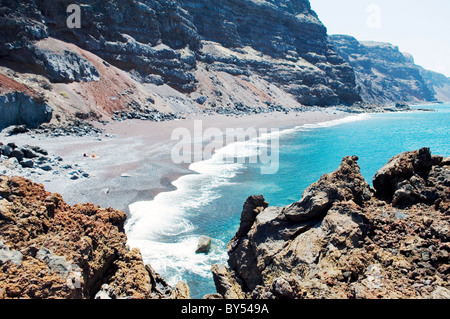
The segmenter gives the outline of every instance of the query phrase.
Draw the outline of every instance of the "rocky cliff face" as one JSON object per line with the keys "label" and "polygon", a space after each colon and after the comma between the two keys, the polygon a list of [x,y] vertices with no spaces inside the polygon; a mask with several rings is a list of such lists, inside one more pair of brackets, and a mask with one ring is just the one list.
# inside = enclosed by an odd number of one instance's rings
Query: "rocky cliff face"
{"label": "rocky cliff face", "polygon": [[[328,42],[326,29],[310,6],[309,1],[302,0],[282,1],[259,1],[247,0],[243,1],[223,0],[214,2],[181,0],[181,4],[192,16],[202,40],[210,41],[200,52],[200,61],[207,63],[212,70],[229,72],[233,74],[249,76],[254,74],[280,86],[287,92],[292,94],[302,104],[323,106],[341,104],[350,105],[361,100],[356,90],[353,72],[336,53]],[[223,47],[231,49],[224,53]]]}
{"label": "rocky cliff face", "polygon": [[361,42],[350,36],[344,35],[331,35],[329,38],[340,55],[352,66],[355,71],[357,84],[361,87],[361,95],[364,101],[371,103],[379,103],[381,104],[403,102],[435,102],[440,98],[445,98],[442,100],[447,102],[448,98],[441,95],[437,95],[433,87],[435,85],[442,88],[444,85],[448,85],[448,78],[445,82],[437,81],[432,81],[432,75],[428,76],[429,80],[426,80],[425,71],[420,67],[414,64],[414,60],[411,55],[400,52],[398,47],[387,43],[371,42]]}
{"label": "rocky cliff face", "polygon": [[[0,63],[3,73],[15,71],[14,80],[25,83],[31,80],[33,74],[41,81],[48,81],[54,85],[43,89],[44,94],[51,96],[58,89],[67,93],[71,103],[49,99],[53,109],[60,108],[64,113],[74,114],[73,107],[84,113],[93,113],[111,118],[113,112],[137,112],[141,115],[153,110],[165,113],[226,109],[234,111],[270,109],[282,105],[286,108],[296,108],[306,105],[326,106],[340,104],[350,105],[361,100],[355,84],[354,72],[329,44],[325,28],[306,0],[274,1],[235,0],[206,1],[149,0],[145,1],[117,0],[113,1],[85,0],[80,5],[80,28],[69,28],[66,23],[72,11],[66,12],[71,1],[2,1],[0,8]],[[105,64],[115,73],[125,72],[131,79],[122,84],[121,91],[100,91],[108,97],[104,100],[96,96],[98,110],[90,100],[93,91],[88,95],[73,86],[100,86],[112,76],[103,70]],[[128,99],[117,106],[108,99],[118,100],[125,90]],[[237,94],[227,86],[231,83],[244,88],[245,92]],[[249,100],[249,92],[264,92]],[[115,82],[124,80],[119,77]]]}
{"label": "rocky cliff face", "polygon": [[189,288],[180,282],[174,290],[148,265],[144,265],[139,249],[129,249],[126,243],[126,237],[123,228],[126,217],[124,212],[112,209],[105,209],[89,204],[70,206],[65,203],[59,194],[53,194],[45,191],[43,187],[23,178],[0,176],[0,298],[30,298],[34,299],[59,298],[131,298],[135,299],[154,298],[182,298],[189,297]]}
{"label": "rocky cliff face", "polygon": [[0,73],[0,130],[12,125],[25,125],[30,128],[37,128],[43,123],[47,123],[51,121],[53,109],[48,104],[44,97],[32,89]]}
{"label": "rocky cliff face", "polygon": [[[59,56],[35,48],[32,41],[53,37],[76,45],[101,57],[110,63],[124,70],[137,72],[141,80],[153,82],[164,82],[182,91],[192,92],[196,88],[194,72],[198,53],[202,62],[217,64],[215,68],[224,71],[233,70],[234,75],[254,72],[284,87],[304,104],[332,105],[341,103],[350,104],[360,100],[355,88],[353,72],[335,52],[328,43],[326,29],[311,9],[308,1],[300,0],[279,2],[222,0],[213,2],[207,1],[136,1],[122,0],[105,2],[90,0],[81,7],[81,28],[70,29],[66,25],[67,14],[65,13],[70,1],[30,1],[26,4],[6,1],[2,26],[7,25],[0,50],[5,60],[28,63],[31,70],[38,67],[54,81],[75,81],[49,63],[56,58],[71,64],[71,60],[79,62],[80,58],[73,54],[63,54]],[[273,57],[274,61],[248,63],[252,56],[245,59],[225,59],[210,52],[202,52],[202,40],[212,41],[224,47],[234,49],[253,48],[255,54],[263,54]],[[78,63],[83,73],[91,67]]]}
{"label": "rocky cliff face", "polygon": [[[4,1],[2,5],[2,18],[0,22],[3,30],[1,42],[0,55],[5,61],[24,63],[28,70],[36,70],[46,74],[53,71],[51,63],[55,58],[70,64],[64,53],[57,57],[51,50],[40,50],[34,46],[35,41],[50,37],[74,44],[101,57],[105,60],[127,71],[135,70],[138,76],[156,75],[165,77],[168,83],[183,89],[188,89],[189,84],[193,79],[188,70],[193,68],[192,60],[181,59],[180,54],[170,47],[181,48],[189,45],[195,49],[200,44],[194,28],[174,1],[144,1],[140,2],[125,0],[111,1],[107,2],[95,0],[84,1],[80,9],[81,28],[69,28],[66,23],[69,16],[67,9],[72,1],[30,1],[22,2]],[[72,81],[76,80],[66,76],[63,71],[55,80]],[[81,60],[77,55],[73,54],[69,57],[73,60]],[[86,70],[90,66],[84,65],[81,70]]]}
{"label": "rocky cliff face", "polygon": [[344,158],[339,168],[331,174],[322,176],[320,180],[306,189],[301,200],[286,207],[269,207],[262,196],[253,196],[247,199],[243,209],[240,228],[228,245],[229,266],[217,265],[212,268],[218,292],[225,298],[450,298],[449,256],[450,224],[449,220],[450,198],[450,160],[431,155],[429,149],[402,153],[392,159],[375,175],[372,189],[361,175],[356,156]]}
{"label": "rocky cliff face", "polygon": [[68,10],[71,0],[21,1],[3,0],[0,6],[0,73],[39,92],[53,110],[52,123],[60,126],[77,119],[110,120],[114,118],[133,118],[155,120],[172,119],[183,113],[214,112],[232,114],[294,110],[313,105],[318,106],[372,104],[394,104],[400,102],[417,102],[447,100],[450,94],[448,81],[415,66],[410,58],[391,45],[362,43],[348,36],[327,36],[326,30],[307,0],[260,1],[252,0],[226,0],[210,1],[173,0],[115,1],[86,0],[79,4],[79,28],[69,28],[67,21],[74,12]]}
{"label": "rocky cliff face", "polygon": [[446,102],[450,101],[450,78],[449,78],[442,74],[419,67],[422,77],[427,85],[434,94],[435,98],[439,101]]}

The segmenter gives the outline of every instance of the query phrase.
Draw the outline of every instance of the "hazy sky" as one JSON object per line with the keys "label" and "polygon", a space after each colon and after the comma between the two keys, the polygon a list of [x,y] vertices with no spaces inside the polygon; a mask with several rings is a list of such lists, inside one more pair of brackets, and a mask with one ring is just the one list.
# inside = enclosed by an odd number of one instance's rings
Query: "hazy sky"
{"label": "hazy sky", "polygon": [[408,52],[413,54],[416,63],[428,69],[442,73],[450,78],[450,0],[310,0],[311,6],[328,29],[328,34],[346,34],[354,36],[359,40],[388,42],[398,46],[402,52]]}

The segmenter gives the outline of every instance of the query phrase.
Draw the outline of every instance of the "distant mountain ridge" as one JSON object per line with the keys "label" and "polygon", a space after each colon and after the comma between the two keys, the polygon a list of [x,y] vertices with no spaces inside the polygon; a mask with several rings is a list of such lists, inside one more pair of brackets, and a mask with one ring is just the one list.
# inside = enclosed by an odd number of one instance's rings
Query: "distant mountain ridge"
{"label": "distant mountain ridge", "polygon": [[352,66],[355,71],[357,84],[362,88],[360,92],[364,101],[370,103],[378,103],[382,104],[396,101],[410,103],[448,101],[450,100],[450,80],[443,75],[435,72],[429,71],[415,64],[413,56],[410,54],[400,52],[399,48],[389,43],[377,42],[359,41],[353,37],[346,35],[332,35],[328,37],[340,55]]}
{"label": "distant mountain ridge", "polygon": [[427,70],[421,67],[419,67],[422,76],[425,82],[430,89],[433,93],[435,97],[438,101],[446,102],[450,101],[450,78],[440,73],[433,71]]}

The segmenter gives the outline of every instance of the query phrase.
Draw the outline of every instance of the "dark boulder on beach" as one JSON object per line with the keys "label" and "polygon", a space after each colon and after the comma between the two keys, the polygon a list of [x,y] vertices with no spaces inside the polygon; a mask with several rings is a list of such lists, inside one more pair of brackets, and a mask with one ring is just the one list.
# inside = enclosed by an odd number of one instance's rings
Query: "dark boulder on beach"
{"label": "dark boulder on beach", "polygon": [[[344,158],[336,172],[323,176],[305,191],[300,201],[286,207],[265,207],[255,210],[253,220],[249,226],[249,218],[242,218],[241,227],[227,247],[229,257],[228,265],[214,266],[213,272],[218,293],[225,298],[237,297],[235,293],[241,291],[245,298],[270,299],[320,299],[324,298],[339,299],[402,299],[406,298],[437,299],[450,297],[449,249],[450,245],[450,169],[449,162],[438,156],[431,154],[429,149],[425,148],[416,151],[406,152],[394,157],[378,171],[374,179],[374,188],[370,187],[361,175],[356,156]],[[244,206],[243,215],[248,215],[246,207],[254,200],[249,198]]]}
{"label": "dark boulder on beach", "polygon": [[7,136],[10,136],[25,133],[29,131],[29,129],[25,126],[27,125],[12,125],[3,129],[2,132],[3,133]]}

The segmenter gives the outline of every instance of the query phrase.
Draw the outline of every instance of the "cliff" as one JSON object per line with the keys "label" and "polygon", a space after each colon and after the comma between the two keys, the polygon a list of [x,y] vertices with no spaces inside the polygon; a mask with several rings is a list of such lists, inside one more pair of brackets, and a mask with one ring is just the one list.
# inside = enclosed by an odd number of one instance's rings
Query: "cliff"
{"label": "cliff", "polygon": [[137,118],[154,120],[175,118],[178,113],[215,112],[236,114],[300,108],[305,105],[351,105],[361,100],[355,84],[354,72],[329,43],[325,28],[306,0],[274,1],[235,0],[205,1],[184,1],[160,0],[144,1],[116,0],[112,1],[86,0],[80,3],[80,28],[68,28],[67,21],[72,12],[67,10],[71,2],[58,0],[45,1],[29,0],[25,1],[2,1],[0,8],[0,72],[5,76],[40,93],[54,113],[51,122],[60,125],[75,118],[109,120],[114,117]]}
{"label": "cliff", "polygon": [[434,93],[437,100],[442,102],[446,102],[450,101],[450,79],[444,75],[437,72],[431,71],[420,67],[420,70],[422,77],[427,85]]}
{"label": "cliff", "polygon": [[[238,115],[264,112],[298,110],[311,106],[358,105],[371,104],[382,105],[399,103],[445,101],[449,99],[449,79],[414,65],[413,59],[390,44],[360,42],[349,36],[330,36],[307,0],[260,1],[252,0],[191,1],[187,0],[116,0],[112,1],[86,0],[79,4],[79,15],[74,18],[70,0],[18,1],[5,0],[0,3],[0,75],[0,88],[12,81],[38,92],[51,119],[41,115],[43,107],[39,104],[37,113],[4,121],[0,117],[0,127],[16,124],[33,123],[30,127],[49,122],[57,126],[63,126],[78,120],[140,119],[158,121],[174,119],[186,113],[220,113]],[[0,109],[33,109],[23,98],[10,99],[0,92]],[[69,26],[68,22],[79,22],[79,26]]]}
{"label": "cliff", "polygon": [[376,42],[362,42],[350,36],[344,35],[331,35],[329,38],[331,42],[340,55],[353,67],[356,77],[356,82],[361,89],[360,93],[364,101],[370,103],[378,103],[382,104],[404,102],[408,103],[448,101],[449,81],[446,77],[438,73],[426,70],[414,63],[414,58],[409,54],[400,52],[398,47],[388,43]]}
{"label": "cliff", "polygon": [[45,191],[42,185],[38,185],[24,178],[0,176],[0,299],[19,298],[31,299],[128,298],[137,299],[184,298],[189,297],[189,288],[181,281],[174,290],[148,265],[144,265],[140,251],[127,246],[125,234],[123,228],[126,217],[124,212],[110,208],[105,209],[89,204],[79,204],[72,207],[65,203],[59,194],[53,194]]}
{"label": "cliff", "polygon": [[0,126],[0,130],[12,125],[24,125],[30,128],[38,128],[40,124],[50,122],[53,110],[48,104],[44,97],[34,90],[0,73]]}
{"label": "cliff", "polygon": [[[49,122],[57,126],[63,126],[78,120],[140,119],[158,121],[174,119],[186,113],[218,113],[238,115],[264,112],[298,110],[311,106],[357,105],[372,104],[382,105],[409,102],[447,101],[449,97],[449,80],[416,66],[411,58],[389,44],[359,42],[348,36],[330,36],[307,0],[260,1],[248,0],[191,1],[187,0],[116,0],[112,1],[86,0],[79,4],[78,27],[69,27],[68,23],[75,11],[68,10],[71,1],[52,0],[48,1],[29,0],[20,2],[7,0],[0,4],[0,74],[0,87],[12,81],[38,92],[50,117],[42,116],[40,111],[18,118],[0,122],[0,127],[16,124],[33,123],[30,127]],[[1,108],[18,110],[24,102],[19,98],[11,99],[0,92],[2,99]],[[26,103],[22,108],[33,109]]]}
{"label": "cliff", "polygon": [[450,230],[449,214],[450,202],[450,160],[430,154],[430,150],[425,148],[418,151],[406,152],[394,157],[378,171],[373,180],[374,187],[370,187],[361,175],[356,156],[344,158],[336,172],[324,176],[305,190],[300,201],[285,207],[270,207],[261,195],[249,197],[244,205],[239,229],[227,247],[229,257],[228,265],[215,265],[212,269],[218,293],[225,298],[344,298],[395,298],[450,298],[449,272]]}
{"label": "cliff", "polygon": [[209,41],[202,46],[199,60],[206,63],[210,69],[248,77],[258,76],[276,85],[294,96],[298,102],[304,105],[316,105],[325,106],[341,104],[351,105],[361,100],[356,89],[353,71],[336,53],[328,41],[326,29],[310,6],[309,1],[302,0],[264,1],[247,0],[243,1],[226,0],[216,1],[196,1],[182,0],[180,5],[190,13],[202,40]]}

